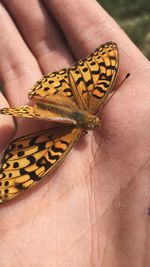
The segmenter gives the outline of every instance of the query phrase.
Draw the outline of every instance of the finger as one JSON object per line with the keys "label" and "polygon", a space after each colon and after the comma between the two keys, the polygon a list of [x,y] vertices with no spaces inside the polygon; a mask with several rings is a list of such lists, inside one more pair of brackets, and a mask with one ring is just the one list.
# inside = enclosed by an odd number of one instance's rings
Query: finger
{"label": "finger", "polygon": [[2,4],[0,4],[0,53],[1,57],[0,64],[0,78],[3,82],[7,97],[11,105],[19,105],[24,104],[27,100],[27,90],[32,86],[35,81],[41,77],[41,72],[37,62],[35,58],[30,51],[26,45],[8,14]]}
{"label": "finger", "polygon": [[[14,134],[15,132],[15,128],[13,119],[9,116],[0,116],[0,153],[8,143]],[[8,106],[8,104],[6,100],[0,91],[0,107]]]}
{"label": "finger", "polygon": [[60,32],[58,28],[48,14],[45,8],[41,2],[37,0],[31,0],[29,5],[26,0],[18,1],[11,0],[11,6],[9,0],[3,0],[3,2],[13,18],[23,37],[32,52],[36,58],[43,72],[45,73],[62,68],[63,68],[72,63],[72,57]]}
{"label": "finger", "polygon": [[52,15],[55,15],[55,18],[59,25],[62,29],[67,39],[70,46],[75,54],[77,58],[87,55],[91,50],[97,47],[102,43],[111,40],[116,41],[119,47],[120,53],[120,61],[125,63],[119,65],[121,65],[120,69],[125,72],[131,72],[131,70],[136,69],[143,66],[147,61],[141,53],[130,40],[127,36],[121,29],[118,25],[104,10],[95,0],[87,0],[86,2],[78,0],[67,1],[67,0],[62,1],[56,0],[44,0],[50,11]]}

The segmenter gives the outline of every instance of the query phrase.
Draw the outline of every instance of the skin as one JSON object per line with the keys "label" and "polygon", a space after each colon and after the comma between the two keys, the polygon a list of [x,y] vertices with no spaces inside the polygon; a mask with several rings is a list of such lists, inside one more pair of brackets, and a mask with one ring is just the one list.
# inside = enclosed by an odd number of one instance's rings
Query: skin
{"label": "skin", "polygon": [[[130,77],[122,84],[101,112],[102,128],[94,131],[83,137],[72,150],[64,162],[51,175],[29,192],[4,205],[0,206],[0,265],[4,267],[32,266],[37,267],[57,266],[62,267],[106,267],[110,266],[121,267],[150,267],[150,220],[149,214],[150,200],[150,111],[150,63],[108,14],[93,0],[82,1],[78,0],[48,0],[42,1],[30,0],[30,4],[25,0],[2,0],[0,4],[0,78],[4,83],[6,99],[1,93],[0,98],[0,108],[8,106],[17,106],[28,103],[27,93],[31,86],[44,74],[68,66],[78,59],[86,55],[101,44],[109,40],[115,41],[118,45],[120,53],[120,68],[115,87],[117,89],[127,72],[131,73]],[[18,120],[16,125],[10,116],[0,116],[0,145],[1,151],[16,134],[21,135],[35,131],[47,126],[43,123],[29,120]]]}

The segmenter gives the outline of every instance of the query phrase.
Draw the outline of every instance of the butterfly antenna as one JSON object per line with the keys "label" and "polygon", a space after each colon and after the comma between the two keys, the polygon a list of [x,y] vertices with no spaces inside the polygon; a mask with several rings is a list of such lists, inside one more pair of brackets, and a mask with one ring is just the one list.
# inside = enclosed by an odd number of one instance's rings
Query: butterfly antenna
{"label": "butterfly antenna", "polygon": [[127,79],[130,77],[130,73],[127,73],[125,77],[117,88],[112,92],[110,96],[104,104],[101,109],[101,111],[104,107],[110,100],[116,92],[125,81]]}
{"label": "butterfly antenna", "polygon": [[125,77],[122,81],[118,87],[115,91],[125,82],[125,80],[129,78],[130,77],[130,73],[127,73]]}

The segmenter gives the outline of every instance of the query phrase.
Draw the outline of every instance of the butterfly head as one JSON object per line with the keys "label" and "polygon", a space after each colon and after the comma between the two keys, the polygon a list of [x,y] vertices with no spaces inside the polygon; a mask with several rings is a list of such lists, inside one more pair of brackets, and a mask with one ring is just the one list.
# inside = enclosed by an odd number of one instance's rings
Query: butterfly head
{"label": "butterfly head", "polygon": [[96,127],[100,127],[100,119],[96,116],[94,116],[90,115],[89,117],[88,115],[88,119],[86,125],[86,126],[88,130],[92,130]]}
{"label": "butterfly head", "polygon": [[98,117],[89,113],[85,111],[80,111],[78,112],[74,112],[71,114],[71,118],[76,122],[77,127],[84,129],[85,131],[92,130],[96,127],[100,127],[100,121]]}

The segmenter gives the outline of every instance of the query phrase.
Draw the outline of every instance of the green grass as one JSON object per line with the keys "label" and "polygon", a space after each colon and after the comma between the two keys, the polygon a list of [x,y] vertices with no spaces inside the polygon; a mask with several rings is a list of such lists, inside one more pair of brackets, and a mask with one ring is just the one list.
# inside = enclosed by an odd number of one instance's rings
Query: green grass
{"label": "green grass", "polygon": [[132,2],[129,0],[100,0],[98,1],[105,9],[121,26],[127,33],[129,36],[145,55],[149,60],[150,58],[150,2],[147,0],[132,0]]}

